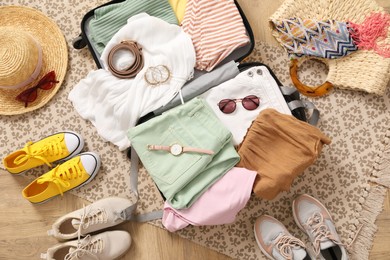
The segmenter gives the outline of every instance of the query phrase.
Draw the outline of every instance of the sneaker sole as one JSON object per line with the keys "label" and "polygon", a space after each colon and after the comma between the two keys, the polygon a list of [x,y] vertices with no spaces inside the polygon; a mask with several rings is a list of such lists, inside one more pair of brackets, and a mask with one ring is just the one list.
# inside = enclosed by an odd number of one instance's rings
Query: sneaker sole
{"label": "sneaker sole", "polygon": [[[303,226],[302,226],[298,220],[297,215],[296,217],[295,206],[295,200],[293,200],[292,207],[293,216],[294,220],[299,228],[306,233],[306,231]],[[329,216],[331,221],[334,222],[330,213],[322,203],[318,200],[317,199],[306,194],[304,194],[300,196],[310,197],[308,198],[312,199],[323,207]]]}
{"label": "sneaker sole", "polygon": [[[75,187],[66,191],[67,192],[71,191],[77,188],[79,188],[87,184],[92,181],[98,172],[101,166],[101,161],[99,155],[93,152],[86,152],[81,154],[91,154],[95,159],[97,164],[96,165],[94,170],[90,176],[86,181]],[[61,194],[59,194],[40,202],[30,202],[33,204],[42,204],[60,195]]]}

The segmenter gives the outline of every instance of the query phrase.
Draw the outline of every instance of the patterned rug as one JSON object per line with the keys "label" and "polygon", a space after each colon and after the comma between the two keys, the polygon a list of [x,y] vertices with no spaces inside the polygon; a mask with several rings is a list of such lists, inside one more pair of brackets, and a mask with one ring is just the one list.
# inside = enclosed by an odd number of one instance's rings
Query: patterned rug
{"label": "patterned rug", "polygon": [[[376,229],[374,222],[381,210],[386,191],[390,184],[390,87],[385,96],[380,97],[363,93],[337,89],[327,96],[311,100],[321,112],[321,118],[318,127],[332,139],[332,144],[325,147],[317,161],[295,180],[289,192],[284,192],[270,202],[253,197],[239,214],[235,222],[229,225],[197,227],[188,227],[178,232],[180,236],[237,259],[260,259],[264,258],[256,244],[252,230],[255,219],[262,214],[272,215],[286,225],[291,232],[306,242],[306,237],[294,223],[291,207],[292,200],[299,194],[307,193],[317,198],[325,204],[330,211],[344,243],[348,244],[355,240],[352,245],[353,259],[368,259],[369,252]],[[101,198],[115,195],[132,198],[129,186],[129,175],[130,163],[125,154],[99,136],[91,123],[84,120],[76,113],[67,98],[69,91],[90,71],[96,68],[90,53],[86,49],[78,50],[73,49],[71,42],[80,32],[80,22],[87,11],[104,1],[81,2],[72,0],[60,1],[27,1],[5,0],[0,5],[25,5],[39,9],[55,20],[63,31],[69,46],[69,69],[64,83],[54,98],[43,108],[24,115],[0,117],[0,132],[1,158],[17,147],[23,146],[27,141],[39,139],[49,134],[66,129],[76,131],[83,135],[86,141],[85,151],[98,151],[102,159],[102,168],[95,179],[86,186],[70,192],[91,202]],[[260,61],[270,66],[282,83],[289,84],[287,55],[281,49],[258,42],[248,61]],[[141,169],[138,182],[140,197],[138,213],[149,212],[162,208],[163,201],[153,182],[145,170]],[[311,61],[304,64],[300,76],[303,82],[314,85],[323,81],[327,75],[325,65]],[[25,178],[34,178],[47,171],[47,167],[41,167],[30,172]],[[162,228],[161,221],[155,221],[150,223]]]}

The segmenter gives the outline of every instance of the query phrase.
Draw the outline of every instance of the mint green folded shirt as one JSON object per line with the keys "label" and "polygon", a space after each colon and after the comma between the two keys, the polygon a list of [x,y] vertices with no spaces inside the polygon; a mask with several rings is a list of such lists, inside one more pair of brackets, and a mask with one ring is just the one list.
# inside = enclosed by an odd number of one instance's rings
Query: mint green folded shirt
{"label": "mint green folded shirt", "polygon": [[172,24],[179,24],[175,13],[167,0],[126,0],[126,1],[101,7],[94,11],[94,15],[91,19],[88,25],[88,35],[92,45],[100,55],[108,42],[117,31],[126,24],[128,19],[133,16],[140,13],[145,12],[150,15],[161,19]]}
{"label": "mint green folded shirt", "polygon": [[[128,130],[128,136],[132,146],[136,151],[146,169],[158,187],[172,207],[177,209],[188,208],[213,184],[234,166],[239,160],[239,156],[232,143],[232,134],[220,121],[208,105],[203,99],[195,98],[183,105],[174,108],[159,116]],[[173,144],[179,144],[184,147],[190,147],[211,150],[215,153],[212,155],[194,152],[186,152],[176,156],[167,151],[159,150],[148,150],[148,145],[169,146]]]}

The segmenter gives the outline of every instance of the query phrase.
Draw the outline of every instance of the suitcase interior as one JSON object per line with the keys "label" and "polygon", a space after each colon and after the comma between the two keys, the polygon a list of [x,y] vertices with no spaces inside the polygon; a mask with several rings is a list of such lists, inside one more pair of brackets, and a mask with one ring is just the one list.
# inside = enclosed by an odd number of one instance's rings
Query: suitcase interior
{"label": "suitcase interior", "polygon": [[[100,7],[117,3],[123,2],[125,0],[114,0],[109,2],[95,8],[86,13],[83,18],[81,22],[81,32],[80,36],[75,39],[73,45],[74,48],[79,49],[83,48],[87,46],[91,53],[96,64],[98,68],[102,68],[103,66],[100,60],[100,55],[92,44],[90,40],[89,28],[89,24],[91,20],[94,15],[94,11]],[[236,62],[240,62],[251,53],[254,47],[254,36],[251,28],[249,23],[237,1],[234,1],[241,16],[246,29],[248,35],[251,41],[246,45],[242,47],[237,49],[222,61],[220,64],[221,65],[234,59]],[[194,78],[196,78],[202,75],[207,72],[196,70],[195,69]]]}
{"label": "suitcase interior", "polygon": [[[91,20],[94,15],[94,11],[99,8],[103,6],[119,3],[126,0],[113,0],[97,7],[91,10],[85,14],[81,22],[81,32],[80,36],[75,39],[73,45],[74,48],[79,49],[83,48],[87,46],[91,53],[97,67],[98,68],[104,68],[100,60],[100,56],[90,41],[89,24]],[[234,2],[241,16],[249,38],[250,38],[250,42],[246,45],[242,47],[237,49],[222,61],[219,65],[224,64],[232,60],[239,63],[251,53],[254,48],[255,41],[253,32],[249,23],[243,11],[236,0]],[[239,68],[241,71],[249,68],[255,66],[266,66],[280,87],[282,84],[274,74],[272,70],[266,65],[258,62],[253,63],[244,63],[239,65]],[[295,117],[301,120],[306,121],[305,109],[299,108],[291,112]],[[155,116],[153,113],[149,113],[141,118],[138,123],[139,124],[146,121]],[[208,72],[200,71],[195,69],[194,74],[194,79],[199,77]],[[299,96],[284,96],[287,102],[297,99],[299,99]]]}

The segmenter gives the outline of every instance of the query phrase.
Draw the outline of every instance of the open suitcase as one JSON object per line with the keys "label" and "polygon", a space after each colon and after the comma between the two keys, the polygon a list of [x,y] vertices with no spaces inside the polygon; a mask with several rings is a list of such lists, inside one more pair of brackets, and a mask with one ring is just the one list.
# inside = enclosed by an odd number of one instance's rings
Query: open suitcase
{"label": "open suitcase", "polygon": [[[235,50],[220,63],[215,69],[222,66],[227,63],[234,61],[235,65],[239,63],[238,67],[240,71],[247,69],[254,66],[266,66],[272,75],[280,89],[293,115],[297,118],[303,121],[308,121],[315,126],[318,120],[318,112],[310,102],[300,100],[300,95],[295,89],[287,88],[283,88],[283,85],[277,78],[270,68],[264,64],[260,63],[247,63],[243,62],[246,57],[249,56],[253,49],[255,41],[252,29],[243,11],[236,0],[234,2],[241,16],[248,36],[250,40],[248,44]],[[90,29],[90,23],[96,10],[102,7],[124,2],[124,0],[113,0],[91,10],[85,14],[81,22],[81,34],[73,40],[73,47],[76,49],[81,49],[87,46],[96,64],[97,68],[103,68],[103,65],[100,59],[100,55],[91,41]],[[179,99],[177,96],[176,100],[165,107],[152,112],[142,117],[138,123],[141,123],[177,105],[181,104]],[[207,77],[208,72],[201,71],[195,69],[194,77],[190,80],[193,81],[201,77]],[[310,120],[308,119],[306,114],[308,109],[314,109]],[[194,96],[189,97],[184,97],[184,101],[187,101]],[[183,88],[189,83],[189,81]]]}
{"label": "open suitcase", "polygon": [[[268,66],[259,62],[247,63],[243,62],[246,57],[251,53],[254,47],[254,36],[249,23],[238,3],[234,1],[244,24],[248,38],[250,39],[249,43],[242,47],[236,49],[221,62],[210,72],[195,70],[193,78],[183,85],[183,89],[194,81],[201,79],[206,83],[210,73],[228,64],[232,64],[240,73],[255,66],[264,66],[270,73],[273,79],[272,85],[278,86],[285,101],[293,116],[300,120],[305,121],[315,125],[318,119],[318,112],[311,103],[300,99],[300,95],[295,88],[285,87],[283,85]],[[103,68],[104,66],[100,59],[100,55],[91,41],[90,37],[90,22],[94,15],[95,10],[101,7],[124,2],[123,0],[114,0],[93,9],[86,13],[81,23],[81,33],[73,42],[73,47],[77,49],[83,48],[87,46],[96,64],[97,68]],[[185,96],[180,98],[176,96],[176,101],[170,103],[162,108],[145,115],[139,119],[137,125],[141,124],[161,114],[166,111],[194,98],[196,95],[192,94],[192,96]],[[136,186],[138,175],[138,157],[134,149],[127,149],[128,158],[131,158],[131,180],[133,192],[138,196],[137,186]],[[136,217],[131,213],[135,208],[131,208],[127,215],[130,220],[147,221],[161,217],[161,212],[153,212],[144,216]],[[307,110],[312,109],[310,120],[307,116]],[[199,95],[203,93],[198,92]],[[217,86],[219,84],[211,86]],[[160,194],[164,197],[162,193]]]}

